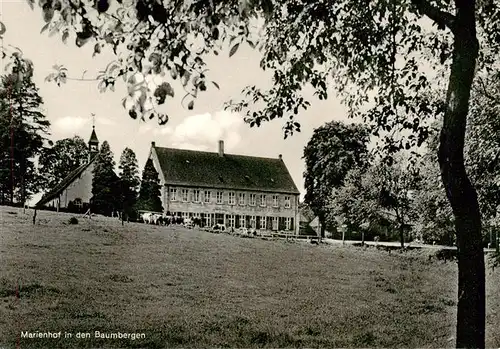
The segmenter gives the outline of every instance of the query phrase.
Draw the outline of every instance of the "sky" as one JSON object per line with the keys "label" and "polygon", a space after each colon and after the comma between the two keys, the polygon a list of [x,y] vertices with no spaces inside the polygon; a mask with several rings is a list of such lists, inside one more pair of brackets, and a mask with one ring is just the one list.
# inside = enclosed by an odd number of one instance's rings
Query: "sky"
{"label": "sky", "polygon": [[[193,111],[181,106],[182,93],[177,93],[175,99],[168,99],[165,108],[169,116],[169,122],[161,127],[155,119],[144,122],[130,118],[121,103],[127,92],[125,85],[121,80],[114,92],[99,93],[96,81],[69,81],[59,87],[53,82],[46,82],[45,77],[51,73],[55,64],[64,65],[68,70],[68,77],[81,78],[85,72],[84,78],[95,77],[115,57],[108,51],[92,58],[93,47],[91,43],[79,49],[70,38],[65,45],[57,34],[50,38],[46,32],[39,34],[44,24],[41,12],[38,8],[31,10],[26,0],[0,0],[0,18],[7,28],[2,44],[15,46],[21,49],[24,57],[34,61],[34,80],[44,101],[44,112],[51,124],[51,133],[49,137],[53,141],[77,135],[88,141],[92,130],[92,113],[94,113],[96,132],[100,142],[107,140],[118,164],[121,152],[128,146],[136,153],[141,171],[147,159],[152,140],[159,146],[217,152],[218,140],[223,139],[226,153],[276,158],[281,154],[295,183],[303,198],[304,192],[303,174],[305,167],[302,157],[304,147],[312,135],[314,129],[329,121],[336,120],[348,121],[346,109],[330,90],[328,101],[321,101],[311,96],[311,108],[300,113],[298,120],[301,124],[301,131],[284,140],[282,128],[286,120],[276,119],[253,128],[243,122],[243,116],[223,110],[223,103],[231,99],[240,99],[242,87],[255,84],[264,88],[270,85],[271,81],[267,72],[262,71],[259,66],[260,54],[247,46],[242,46],[235,55],[229,58],[229,50],[208,58],[207,63],[210,70],[207,77],[216,81],[221,89],[209,88],[196,99]],[[37,196],[31,201],[35,201],[41,196]]]}

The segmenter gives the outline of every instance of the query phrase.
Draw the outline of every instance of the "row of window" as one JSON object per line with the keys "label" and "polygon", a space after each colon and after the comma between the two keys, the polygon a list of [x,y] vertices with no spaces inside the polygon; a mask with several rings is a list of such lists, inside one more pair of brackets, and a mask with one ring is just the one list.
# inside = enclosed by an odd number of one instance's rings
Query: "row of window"
{"label": "row of window", "polygon": [[[181,201],[186,202],[191,201],[197,203],[205,202],[209,204],[212,200],[211,190],[200,191],[202,190],[193,190],[191,200],[189,200],[189,189],[181,189],[180,191],[176,188],[170,188],[170,201]],[[246,193],[238,193],[237,197],[235,192],[228,192],[228,205],[236,205],[236,198],[238,198],[238,204],[242,206],[248,204],[250,206],[257,206],[257,200],[260,207],[267,207],[267,195],[263,194],[248,194],[248,202]],[[215,199],[217,204],[224,204],[224,191],[216,191]],[[272,195],[272,207],[279,207],[279,195]],[[291,208],[291,196],[284,196],[284,208]],[[201,197],[203,193],[203,198]]]}
{"label": "row of window", "polygon": [[210,227],[217,223],[224,224],[228,227],[239,228],[268,229],[277,230],[293,230],[293,217],[279,217],[257,216],[252,216],[229,214],[217,214],[182,212],[177,212],[173,214],[187,219],[188,218],[199,218],[202,222],[204,226]]}

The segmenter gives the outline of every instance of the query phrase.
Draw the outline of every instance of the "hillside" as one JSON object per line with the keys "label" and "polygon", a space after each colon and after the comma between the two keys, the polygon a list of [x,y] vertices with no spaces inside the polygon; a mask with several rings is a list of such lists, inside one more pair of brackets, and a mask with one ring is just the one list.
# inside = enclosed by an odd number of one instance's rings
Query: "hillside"
{"label": "hillside", "polygon": [[[68,225],[70,214],[39,211],[37,225],[31,223],[32,210],[23,215],[22,209],[0,207],[2,225],[0,237],[0,297],[0,347],[14,348],[18,340],[21,348],[67,348],[104,347],[108,348],[235,347],[448,347],[454,346],[457,264],[430,260],[421,252],[401,253],[337,246],[326,246],[238,237],[176,227],[172,228],[133,223],[123,225],[116,219],[96,217],[91,220],[79,218],[79,225]],[[496,331],[500,324],[497,317],[498,301],[491,296],[498,288],[498,271],[488,275],[488,318],[487,347],[500,346],[500,337]],[[73,333],[73,338],[49,339],[19,338],[24,331]],[[94,331],[144,334],[144,339],[96,339]],[[76,338],[77,332],[90,333],[91,339]]]}

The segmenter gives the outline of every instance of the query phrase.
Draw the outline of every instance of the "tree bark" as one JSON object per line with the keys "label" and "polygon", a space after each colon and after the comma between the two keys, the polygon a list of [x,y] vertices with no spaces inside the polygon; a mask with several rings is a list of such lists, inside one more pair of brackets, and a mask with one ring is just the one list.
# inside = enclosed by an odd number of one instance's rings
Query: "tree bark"
{"label": "tree bark", "polygon": [[446,109],[440,137],[440,146],[438,152],[438,156],[443,184],[455,218],[455,226],[457,238],[459,279],[458,280],[458,305],[456,346],[460,348],[485,348],[485,268],[481,234],[481,220],[477,194],[475,189],[467,175],[464,163],[464,141],[469,102],[479,48],[475,25],[475,1],[465,0],[456,0],[457,11],[454,24],[452,29],[454,34],[454,49],[446,101]]}
{"label": "tree bark", "polygon": [[325,229],[326,231],[325,222],[326,218],[324,213],[321,213],[318,217],[320,225],[320,238],[325,238]]}

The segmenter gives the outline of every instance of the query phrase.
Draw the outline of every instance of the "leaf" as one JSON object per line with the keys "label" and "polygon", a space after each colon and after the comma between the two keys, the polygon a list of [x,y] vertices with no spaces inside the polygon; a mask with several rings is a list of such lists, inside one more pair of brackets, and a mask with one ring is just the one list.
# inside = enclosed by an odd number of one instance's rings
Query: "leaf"
{"label": "leaf", "polygon": [[216,88],[220,90],[220,86],[214,81],[212,81],[212,83]]}
{"label": "leaf", "polygon": [[49,33],[49,37],[53,37],[56,33],[59,33],[59,26],[56,26],[52,28]]}
{"label": "leaf", "polygon": [[45,22],[50,22],[52,19],[54,15],[54,9],[51,7],[45,7],[47,8],[43,8],[43,17]]}
{"label": "leaf", "polygon": [[45,79],[46,82],[48,82],[52,81],[55,76],[55,75],[56,74],[52,73],[48,75]]}
{"label": "leaf", "polygon": [[49,27],[50,26],[50,22],[48,23],[46,23],[42,28],[40,32],[40,34],[41,34],[46,31]]}
{"label": "leaf", "polygon": [[255,49],[256,46],[255,43],[254,43],[251,41],[247,39],[248,40],[246,40],[248,44],[249,44],[252,49]]}
{"label": "leaf", "polygon": [[95,55],[100,53],[101,52],[101,48],[99,43],[96,43],[94,47],[94,51],[93,56],[95,56]]}
{"label": "leaf", "polygon": [[234,45],[231,49],[229,53],[229,57],[232,57],[237,51],[239,47],[239,43],[238,43]]}
{"label": "leaf", "polygon": [[191,110],[192,110],[194,106],[194,102],[192,99],[188,104],[188,109]]}
{"label": "leaf", "polygon": [[137,111],[136,113],[135,109],[131,109],[130,111],[129,109],[129,116],[134,119],[137,119]]}
{"label": "leaf", "polygon": [[65,31],[62,36],[62,40],[65,45],[67,42],[68,36],[69,38],[69,32],[67,31]]}
{"label": "leaf", "polygon": [[0,36],[2,36],[6,31],[6,27],[3,22],[0,21]]}

